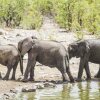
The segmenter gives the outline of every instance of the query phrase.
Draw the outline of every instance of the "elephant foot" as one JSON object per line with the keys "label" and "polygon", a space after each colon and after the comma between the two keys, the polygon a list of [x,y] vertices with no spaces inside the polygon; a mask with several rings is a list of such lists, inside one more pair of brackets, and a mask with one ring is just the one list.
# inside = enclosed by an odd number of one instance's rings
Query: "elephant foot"
{"label": "elephant foot", "polygon": [[20,81],[24,82],[28,82],[30,80],[26,79],[23,79]]}
{"label": "elephant foot", "polygon": [[13,78],[12,76],[11,80],[15,80],[14,76]]}
{"label": "elephant foot", "polygon": [[80,78],[76,78],[75,81],[78,82],[82,82],[82,79]]}
{"label": "elephant foot", "polygon": [[86,80],[89,81],[91,80],[91,77],[87,77]]}
{"label": "elephant foot", "polygon": [[67,80],[63,80],[63,84],[66,84],[70,81]]}
{"label": "elephant foot", "polygon": [[96,78],[100,78],[100,75],[97,74],[93,77]]}
{"label": "elephant foot", "polygon": [[29,78],[28,81],[34,81],[34,78]]}
{"label": "elephant foot", "polygon": [[70,81],[71,83],[75,83],[75,79],[73,78],[71,78]]}
{"label": "elephant foot", "polygon": [[8,80],[8,77],[4,77],[3,80]]}

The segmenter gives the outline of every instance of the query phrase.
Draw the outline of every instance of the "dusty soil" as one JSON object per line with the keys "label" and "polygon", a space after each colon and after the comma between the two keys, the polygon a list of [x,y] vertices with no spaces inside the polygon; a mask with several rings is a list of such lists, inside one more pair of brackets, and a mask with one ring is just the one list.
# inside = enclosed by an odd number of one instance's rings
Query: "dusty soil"
{"label": "dusty soil", "polygon": [[[0,35],[0,45],[9,44],[13,44],[17,45],[18,41],[26,37],[31,36],[33,35],[37,37],[41,40],[41,39],[48,40],[55,40],[60,41],[67,49],[68,44],[76,40],[75,35],[73,32],[66,32],[65,29],[63,29],[59,28],[57,24],[54,22],[52,18],[44,17],[44,21],[43,25],[40,30],[36,31],[38,30],[31,30],[15,29],[11,29],[7,28],[3,29],[5,33],[2,35]],[[60,72],[55,68],[50,68],[47,66],[39,65],[41,64],[37,63],[35,69],[35,81],[44,81],[46,80],[51,81],[62,80],[62,77]],[[29,84],[33,84],[35,82],[30,82],[26,83],[20,82],[16,80],[17,81],[12,81],[10,80],[6,81],[0,80],[0,94],[3,93],[9,92],[11,88],[12,89],[23,85]],[[79,59],[74,58],[70,60],[70,64],[71,72],[74,77],[77,77],[79,63]],[[99,68],[99,65],[94,64],[90,63],[90,67],[91,75],[94,76],[97,72]],[[4,77],[5,73],[6,75],[6,70],[7,70],[6,66],[0,65],[0,71],[3,77]],[[19,65],[17,68],[16,77],[17,80],[20,76],[21,78],[21,73],[19,69]],[[85,39],[90,38],[95,38],[94,36],[90,35],[85,35],[84,37]],[[26,60],[24,60],[24,71],[27,63],[27,56],[27,54],[24,59],[25,59],[26,59]],[[86,76],[84,72],[83,78],[85,76]]]}

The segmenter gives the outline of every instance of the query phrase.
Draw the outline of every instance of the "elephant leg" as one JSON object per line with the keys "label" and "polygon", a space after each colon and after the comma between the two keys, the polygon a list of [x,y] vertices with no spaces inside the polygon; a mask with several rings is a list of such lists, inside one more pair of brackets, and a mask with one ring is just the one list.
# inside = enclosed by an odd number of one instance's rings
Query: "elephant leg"
{"label": "elephant leg", "polygon": [[81,77],[82,79],[82,77],[84,66],[84,62],[81,58],[80,62],[78,74],[77,80],[75,81],[82,81]]}
{"label": "elephant leg", "polygon": [[88,62],[87,61],[84,67],[86,72],[87,78],[87,80],[90,80],[91,79],[91,75]]}
{"label": "elephant leg", "polygon": [[67,73],[59,67],[58,69],[61,73],[63,78],[63,82],[68,82],[67,75]]}
{"label": "elephant leg", "polygon": [[69,66],[69,62],[67,58],[65,58],[66,60],[65,61],[66,67],[66,71],[68,75],[71,82],[74,82],[74,79],[71,73]]}
{"label": "elephant leg", "polygon": [[37,61],[33,61],[33,63],[31,67],[30,74],[29,82],[30,81],[34,81],[34,70],[36,62]]}
{"label": "elephant leg", "polygon": [[11,66],[7,66],[8,69],[6,74],[4,78],[2,79],[4,80],[8,80],[10,72],[11,72],[12,67]]}
{"label": "elephant leg", "polygon": [[66,71],[67,73],[71,82],[75,82],[73,77],[70,71],[70,68],[68,67],[67,66]]}
{"label": "elephant leg", "polygon": [[61,60],[62,59],[58,60],[57,65],[58,65],[57,69],[61,72],[63,78],[63,82],[69,81],[67,79],[66,67],[65,63],[65,59],[64,58]]}
{"label": "elephant leg", "polygon": [[99,70],[95,76],[93,77],[97,78],[100,78],[100,64],[99,66]]}
{"label": "elephant leg", "polygon": [[11,79],[11,80],[15,80],[15,76],[16,70],[18,63],[19,62],[16,62],[13,67],[13,73]]}
{"label": "elephant leg", "polygon": [[26,82],[28,81],[28,76],[31,69],[31,64],[30,66],[31,61],[29,61],[25,71],[24,77],[25,78],[21,81]]}
{"label": "elephant leg", "polygon": [[30,70],[31,72],[30,74],[32,74],[31,77],[33,77],[33,76],[32,72],[33,73],[31,70],[32,69],[33,70],[32,66],[34,66],[31,64],[34,64],[35,67],[35,64],[36,60],[35,59],[33,60],[28,60],[28,62],[27,67],[25,71],[24,77],[25,78],[21,81],[26,82],[28,81],[28,77]]}
{"label": "elephant leg", "polygon": [[[83,55],[80,59],[79,69],[77,81],[82,81],[82,78],[81,80],[83,72],[84,67],[86,71],[87,77],[90,77],[90,75],[88,63],[89,57],[89,53],[87,53]],[[85,66],[86,66],[87,67],[85,67]]]}

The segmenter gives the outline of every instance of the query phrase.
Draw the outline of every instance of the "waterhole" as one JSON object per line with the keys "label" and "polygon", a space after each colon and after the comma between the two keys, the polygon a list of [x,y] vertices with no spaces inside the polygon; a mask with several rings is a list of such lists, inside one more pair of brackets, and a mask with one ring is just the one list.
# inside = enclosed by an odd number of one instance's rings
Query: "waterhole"
{"label": "waterhole", "polygon": [[39,89],[35,92],[28,93],[24,93],[18,94],[15,98],[15,100],[100,100],[100,82],[90,81],[92,82],[83,82],[71,84],[62,84],[56,85],[56,87],[55,88],[51,88]]}

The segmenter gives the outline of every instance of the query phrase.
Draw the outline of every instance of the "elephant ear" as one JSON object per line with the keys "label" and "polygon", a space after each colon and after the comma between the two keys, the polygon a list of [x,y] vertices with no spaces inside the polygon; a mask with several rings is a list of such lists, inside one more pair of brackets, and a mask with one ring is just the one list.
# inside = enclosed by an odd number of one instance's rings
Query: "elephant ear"
{"label": "elephant ear", "polygon": [[33,39],[30,37],[24,39],[20,41],[19,40],[18,47],[18,48],[21,53],[21,55],[23,55],[24,56],[32,47],[34,43],[33,44]]}
{"label": "elephant ear", "polygon": [[78,52],[80,57],[84,57],[84,55],[89,53],[90,47],[89,49],[89,44],[87,42],[83,41],[84,42],[79,42],[78,45]]}
{"label": "elephant ear", "polygon": [[76,53],[78,49],[78,44],[76,43],[71,43],[73,44],[69,44],[68,48],[69,58],[75,57],[76,55]]}
{"label": "elephant ear", "polygon": [[22,50],[22,40],[18,42],[18,49],[21,53]]}

